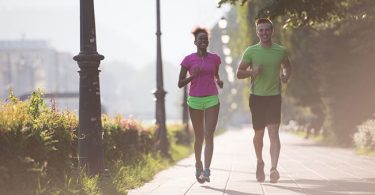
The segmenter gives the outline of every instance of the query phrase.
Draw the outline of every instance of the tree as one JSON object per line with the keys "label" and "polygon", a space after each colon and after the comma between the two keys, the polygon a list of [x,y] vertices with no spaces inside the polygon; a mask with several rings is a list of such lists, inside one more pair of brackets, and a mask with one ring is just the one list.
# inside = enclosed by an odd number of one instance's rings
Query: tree
{"label": "tree", "polygon": [[[371,0],[264,0],[264,6],[257,12],[257,17],[268,17],[273,19],[279,16],[283,16],[287,18],[284,22],[285,26],[299,27],[304,26],[323,27],[327,27],[337,22],[349,19],[363,19],[371,17],[374,17],[375,13],[374,4],[375,6],[375,1]],[[221,0],[218,4],[219,7],[225,3],[234,5],[238,3],[242,5],[253,2],[255,0]]]}
{"label": "tree", "polygon": [[[334,1],[326,0],[247,0],[243,1],[235,0],[220,1],[220,5],[224,3],[246,3],[248,7],[248,28],[253,28],[255,17],[271,17],[277,30],[275,40],[287,46],[290,50],[292,63],[294,64],[294,73],[286,91],[286,96],[296,107],[308,108],[317,119],[317,126],[324,124],[327,139],[331,139],[342,145],[350,145],[352,136],[357,125],[371,117],[375,111],[375,106],[372,102],[375,97],[375,91],[371,84],[375,82],[375,77],[372,75],[375,69],[371,62],[372,56],[371,51],[375,50],[375,36],[371,27],[375,25],[375,1],[369,0],[338,0]],[[295,113],[293,117],[297,118],[299,113]],[[244,37],[236,37],[241,41]]]}

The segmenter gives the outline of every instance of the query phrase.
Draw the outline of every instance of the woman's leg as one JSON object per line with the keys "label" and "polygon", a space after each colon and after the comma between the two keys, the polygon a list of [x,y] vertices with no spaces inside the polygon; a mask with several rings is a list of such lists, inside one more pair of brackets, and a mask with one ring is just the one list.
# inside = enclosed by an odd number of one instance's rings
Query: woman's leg
{"label": "woman's leg", "polygon": [[213,153],[214,145],[213,138],[217,123],[220,106],[220,104],[218,104],[205,110],[204,116],[205,118],[205,130],[204,134],[205,140],[205,154],[204,152],[205,158],[205,162],[204,164],[206,169],[209,169],[210,167],[211,162]]}
{"label": "woman's leg", "polygon": [[203,140],[204,136],[203,137],[204,127],[203,120],[204,115],[204,111],[202,110],[193,109],[189,107],[189,111],[194,131],[195,139],[194,147],[195,153],[196,163],[196,167],[202,167],[201,156]]}

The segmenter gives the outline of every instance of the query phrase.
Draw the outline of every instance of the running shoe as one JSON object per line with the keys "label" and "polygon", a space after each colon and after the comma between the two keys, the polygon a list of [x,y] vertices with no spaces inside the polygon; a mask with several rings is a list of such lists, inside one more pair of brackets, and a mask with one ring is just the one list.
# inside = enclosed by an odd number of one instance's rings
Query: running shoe
{"label": "running shoe", "polygon": [[206,168],[205,170],[204,168],[203,174],[203,178],[206,182],[210,182],[210,169]]}
{"label": "running shoe", "polygon": [[205,182],[204,178],[203,177],[203,167],[202,162],[196,162],[195,166],[196,168],[196,174],[195,172],[196,179],[200,184],[201,182],[201,184]]}
{"label": "running shoe", "polygon": [[256,176],[257,181],[260,182],[264,182],[265,180],[264,166],[264,162],[260,162],[262,163],[257,163]]}
{"label": "running shoe", "polygon": [[280,175],[276,168],[272,168],[270,172],[270,182],[273,183],[277,183],[280,178]]}
{"label": "running shoe", "polygon": [[196,179],[197,181],[202,184],[203,183],[205,182],[204,176],[204,172],[202,167],[196,167],[196,175],[195,173]]}

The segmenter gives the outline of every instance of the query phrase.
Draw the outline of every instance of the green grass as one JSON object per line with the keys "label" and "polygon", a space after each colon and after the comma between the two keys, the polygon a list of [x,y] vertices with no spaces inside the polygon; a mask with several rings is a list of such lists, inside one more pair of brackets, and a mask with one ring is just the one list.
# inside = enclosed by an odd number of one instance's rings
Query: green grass
{"label": "green grass", "polygon": [[192,147],[189,146],[172,144],[170,149],[171,153],[171,158],[165,158],[157,154],[149,154],[138,158],[130,162],[117,161],[110,165],[107,165],[109,169],[108,175],[99,178],[98,176],[89,177],[82,173],[77,177],[66,175],[64,183],[60,185],[63,187],[51,187],[44,185],[39,186],[34,192],[34,194],[88,194],[99,195],[103,194],[120,195],[125,195],[130,190],[141,186],[145,183],[153,179],[154,176],[159,172],[173,165],[178,161],[186,157],[192,153]]}
{"label": "green grass", "polygon": [[173,160],[174,161],[178,161],[186,157],[191,154],[192,154],[193,150],[193,147],[191,146],[182,145],[178,145],[174,144],[171,148],[171,157]]}
{"label": "green grass", "polygon": [[[317,135],[311,134],[309,138],[310,139],[317,143],[326,145],[327,146],[338,146],[338,144],[334,141],[327,138],[324,138],[323,135]],[[375,150],[355,148],[356,153],[359,155],[375,157]],[[289,133],[297,136],[303,138],[305,138],[306,134],[306,132],[302,131],[286,131]]]}
{"label": "green grass", "polygon": [[82,179],[83,186],[83,190],[85,194],[101,194],[102,192],[99,185],[99,175],[92,177],[83,176]]}
{"label": "green grass", "polygon": [[375,150],[363,149],[356,149],[357,154],[366,156],[370,156],[375,157]]}
{"label": "green grass", "polygon": [[[125,195],[130,190],[141,186],[145,183],[153,179],[156,174],[162,170],[174,165],[178,161],[186,157],[192,153],[192,147],[190,146],[172,144],[170,150],[171,158],[165,158],[158,154],[152,153],[141,156],[128,162],[120,161],[105,164],[109,170],[103,177],[94,176],[90,177],[83,172],[77,173],[65,174],[64,179],[60,180],[59,178],[47,178],[54,183],[43,181],[38,182],[38,185],[24,190],[20,190],[21,194],[35,194],[39,195],[46,194],[71,194],[78,195],[82,194],[95,195]],[[0,194],[8,194],[12,191],[3,191],[0,188]],[[16,185],[15,187],[9,189],[17,189]]]}
{"label": "green grass", "polygon": [[[311,134],[310,134],[308,139],[312,139],[314,141],[318,143],[324,144],[328,144],[324,138],[323,135],[319,134],[320,135],[314,135],[313,133]],[[285,131],[291,134],[295,135],[299,137],[304,138],[306,137],[306,132],[304,131]]]}
{"label": "green grass", "polygon": [[150,181],[157,172],[164,169],[169,166],[168,160],[162,158],[159,156],[148,155],[130,164],[126,164],[122,162],[117,162],[115,166],[111,172],[112,182],[113,186],[119,194],[126,194],[128,190],[138,187],[145,183],[145,182]]}
{"label": "green grass", "polygon": [[159,155],[147,155],[140,159],[129,164],[125,164],[122,162],[117,162],[112,171],[112,183],[118,194],[126,194],[128,190],[136,188],[141,186],[145,183],[153,179],[156,173],[166,168],[175,164],[175,162],[191,154],[191,147],[180,145],[172,145],[170,150],[172,159],[163,158]]}

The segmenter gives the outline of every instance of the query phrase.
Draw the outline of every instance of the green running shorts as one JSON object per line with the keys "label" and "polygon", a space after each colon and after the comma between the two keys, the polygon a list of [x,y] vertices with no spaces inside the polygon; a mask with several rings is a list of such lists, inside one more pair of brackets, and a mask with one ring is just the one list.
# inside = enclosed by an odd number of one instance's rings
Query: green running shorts
{"label": "green running shorts", "polygon": [[219,99],[217,95],[212,95],[214,96],[199,97],[189,96],[187,100],[187,103],[191,108],[199,110],[204,110],[211,107],[215,106],[215,105],[219,104]]}

